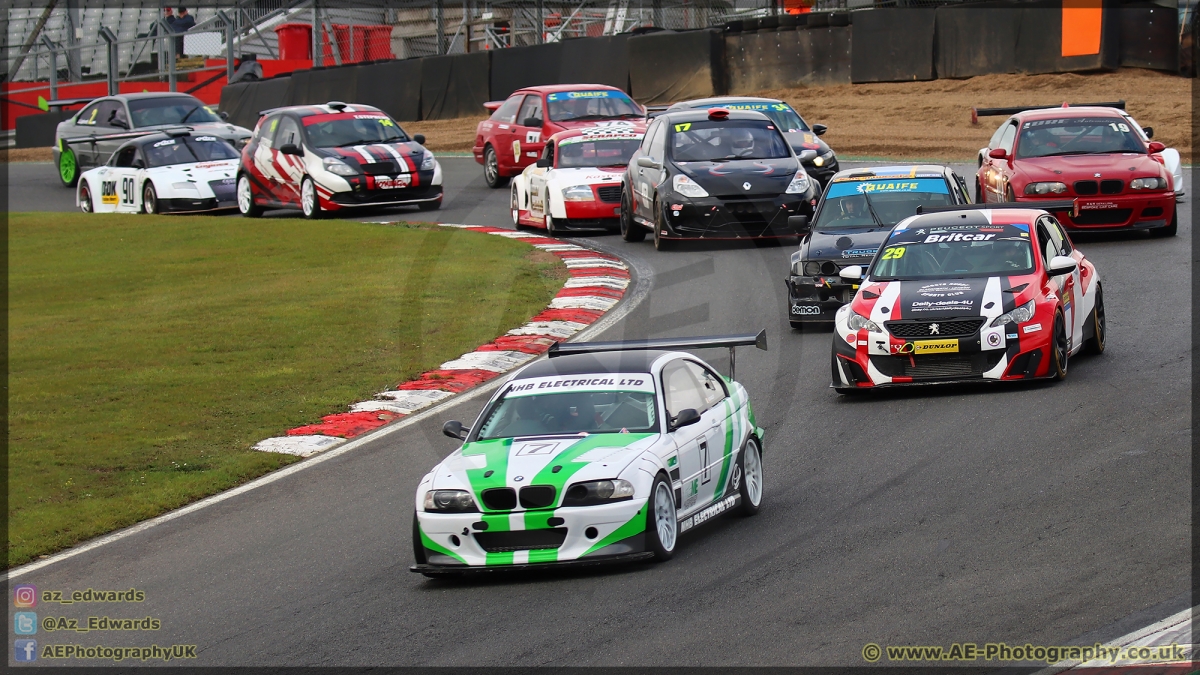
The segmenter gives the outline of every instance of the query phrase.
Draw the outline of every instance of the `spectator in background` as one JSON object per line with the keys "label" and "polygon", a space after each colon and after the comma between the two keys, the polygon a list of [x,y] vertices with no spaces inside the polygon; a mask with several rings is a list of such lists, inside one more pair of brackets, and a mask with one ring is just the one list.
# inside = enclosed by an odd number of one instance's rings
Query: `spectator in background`
{"label": "spectator in background", "polygon": [[[194,17],[189,14],[186,7],[181,6],[177,8],[177,14],[172,21],[171,17],[167,19],[174,32],[179,33],[184,33],[197,24]],[[177,58],[185,58],[184,49],[184,37],[175,37]]]}

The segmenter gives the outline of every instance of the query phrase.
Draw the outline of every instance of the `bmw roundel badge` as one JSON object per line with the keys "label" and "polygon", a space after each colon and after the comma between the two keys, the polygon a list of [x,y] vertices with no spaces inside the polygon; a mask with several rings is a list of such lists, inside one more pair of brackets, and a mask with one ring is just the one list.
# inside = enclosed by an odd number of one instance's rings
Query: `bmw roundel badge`
{"label": "bmw roundel badge", "polygon": [[751,183],[749,182],[744,182],[742,186],[744,190],[749,190],[751,187]]}

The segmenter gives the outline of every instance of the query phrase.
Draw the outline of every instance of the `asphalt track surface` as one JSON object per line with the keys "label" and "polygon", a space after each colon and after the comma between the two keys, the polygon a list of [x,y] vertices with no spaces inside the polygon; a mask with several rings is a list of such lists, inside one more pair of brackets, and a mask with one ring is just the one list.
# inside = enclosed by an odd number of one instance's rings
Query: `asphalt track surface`
{"label": "asphalt track surface", "polygon": [[[199,665],[860,665],[863,644],[949,645],[958,642],[1052,645],[1109,639],[1186,607],[1190,585],[1191,213],[1188,197],[1176,239],[1139,236],[1076,237],[1076,244],[1097,264],[1105,291],[1110,342],[1104,356],[1072,358],[1066,382],[1021,385],[940,387],[850,398],[829,390],[829,331],[788,329],[783,280],[793,245],[690,245],[665,254],[606,235],[585,241],[628,259],[649,295],[596,340],[767,331],[771,351],[742,350],[736,367],[766,431],[764,508],[754,519],[720,518],[684,536],[675,558],[667,563],[596,570],[493,575],[462,581],[431,580],[408,572],[414,491],[423,473],[457,446],[440,432],[444,419],[474,420],[485,397],[455,403],[434,416],[277,481],[17,578],[56,590],[138,588],[147,598],[135,607],[38,605],[39,615],[156,617],[163,625],[154,634],[38,634],[39,644],[196,644]],[[442,212],[395,211],[370,217],[381,221],[429,216],[444,222],[507,226],[507,190],[489,190],[472,160],[446,158],[447,198]],[[70,192],[55,185],[50,165],[10,165],[11,210],[70,208]],[[724,353],[701,354],[724,372]]]}

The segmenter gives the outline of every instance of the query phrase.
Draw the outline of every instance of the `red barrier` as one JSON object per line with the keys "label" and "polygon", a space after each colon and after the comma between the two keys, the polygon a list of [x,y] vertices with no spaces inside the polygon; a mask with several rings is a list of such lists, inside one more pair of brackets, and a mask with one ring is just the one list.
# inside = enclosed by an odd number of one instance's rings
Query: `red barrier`
{"label": "red barrier", "polygon": [[456,393],[477,385],[500,375],[492,371],[482,370],[434,370],[421,374],[417,380],[403,383],[397,386],[397,390],[418,390],[439,389]]}
{"label": "red barrier", "polygon": [[403,416],[401,414],[388,411],[371,411],[373,412],[340,413],[322,417],[322,423],[298,427],[287,431],[287,436],[298,436],[319,434],[329,436],[352,438],[375,429]]}
{"label": "red barrier", "polygon": [[538,354],[546,352],[558,339],[547,336],[540,336],[522,335],[520,336],[503,336],[496,338],[493,342],[479,347],[477,351],[518,351],[531,354]]}
{"label": "red barrier", "polygon": [[580,288],[565,288],[559,291],[555,297],[581,297],[596,296],[617,299],[623,298],[624,290],[617,290],[605,287],[582,287]]}
{"label": "red barrier", "polygon": [[586,324],[591,324],[603,316],[604,312],[592,310],[573,308],[566,309],[548,309],[533,317],[529,322],[570,321]]}

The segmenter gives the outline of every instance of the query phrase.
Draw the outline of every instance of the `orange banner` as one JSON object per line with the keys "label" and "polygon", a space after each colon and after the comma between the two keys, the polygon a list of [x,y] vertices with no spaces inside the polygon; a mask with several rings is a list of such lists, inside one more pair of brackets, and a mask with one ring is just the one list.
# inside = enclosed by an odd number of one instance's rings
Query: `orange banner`
{"label": "orange banner", "polygon": [[1061,53],[1062,57],[1100,54],[1103,11],[1100,0],[1062,0],[1062,24]]}

